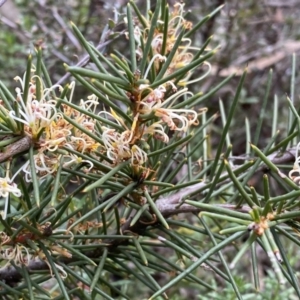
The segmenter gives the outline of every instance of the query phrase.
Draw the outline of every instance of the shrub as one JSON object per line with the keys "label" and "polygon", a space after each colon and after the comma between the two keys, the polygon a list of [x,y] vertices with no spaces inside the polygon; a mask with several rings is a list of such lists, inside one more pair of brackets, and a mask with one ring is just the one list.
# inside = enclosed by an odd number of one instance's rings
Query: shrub
{"label": "shrub", "polygon": [[[124,33],[128,50],[116,49],[108,56],[87,40],[75,24],[71,23],[73,35],[88,54],[88,59],[75,66],[64,65],[66,74],[70,74],[74,80],[63,86],[59,83],[53,84],[45,62],[42,57],[42,45],[36,45],[35,54],[29,56],[25,75],[15,77],[18,86],[13,93],[4,83],[0,83],[0,121],[2,174],[0,180],[0,192],[3,199],[3,210],[0,217],[1,227],[1,246],[0,293],[3,298],[50,299],[95,299],[194,298],[214,297],[224,287],[224,295],[244,299],[251,297],[261,286],[259,280],[269,273],[265,291],[272,292],[268,284],[276,279],[282,287],[288,286],[285,296],[294,294],[300,297],[300,291],[291,256],[297,252],[299,223],[299,164],[298,147],[293,146],[300,124],[297,110],[289,100],[289,122],[285,136],[278,141],[276,104],[273,111],[273,130],[265,148],[261,149],[252,143],[249,120],[239,132],[246,135],[246,155],[233,157],[230,133],[246,76],[246,69],[240,77],[230,106],[226,109],[219,100],[222,129],[218,145],[211,142],[212,129],[218,114],[210,115],[205,105],[218,90],[227,84],[234,74],[201,94],[199,87],[211,69],[210,59],[219,49],[210,49],[210,37],[199,47],[194,45],[193,37],[196,31],[223,8],[218,8],[194,25],[186,19],[183,3],[176,3],[171,9],[165,1],[157,1],[155,9],[142,13],[134,2],[127,3],[126,15],[120,15],[126,26]],[[264,118],[262,114],[256,122],[255,142],[259,140]],[[111,21],[104,31],[111,40],[116,25]],[[81,99],[77,91],[78,83],[89,95]],[[253,273],[242,280],[237,277],[243,273],[242,266]],[[270,72],[264,103],[268,100],[272,72]],[[262,181],[257,190],[250,184],[256,178]],[[295,160],[293,169],[285,164]],[[292,83],[296,77],[293,63]],[[292,244],[295,250],[288,252]]]}

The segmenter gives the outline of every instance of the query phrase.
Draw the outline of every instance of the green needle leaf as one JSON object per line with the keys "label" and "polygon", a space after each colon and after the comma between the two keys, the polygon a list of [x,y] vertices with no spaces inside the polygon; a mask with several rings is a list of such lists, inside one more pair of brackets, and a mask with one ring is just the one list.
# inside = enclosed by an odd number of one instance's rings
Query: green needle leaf
{"label": "green needle leaf", "polygon": [[195,262],[191,264],[188,268],[176,277],[170,281],[163,287],[149,298],[149,300],[153,300],[154,299],[161,294],[184,278],[198,267],[204,262],[211,256],[217,252],[224,248],[224,246],[229,244],[241,237],[244,233],[238,232],[229,237],[221,242],[217,245],[213,247],[208,251],[199,259]]}

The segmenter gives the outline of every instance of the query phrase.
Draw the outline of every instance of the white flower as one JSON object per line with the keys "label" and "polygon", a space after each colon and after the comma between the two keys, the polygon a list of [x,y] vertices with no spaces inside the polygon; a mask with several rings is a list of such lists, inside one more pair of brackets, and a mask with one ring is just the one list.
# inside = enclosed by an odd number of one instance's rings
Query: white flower
{"label": "white flower", "polygon": [[[299,157],[300,141],[297,145],[296,152],[296,156],[294,165],[292,170],[288,173],[290,179],[297,184],[299,184],[300,182],[300,155]],[[296,175],[292,175],[295,174],[296,172]]]}
{"label": "white flower", "polygon": [[14,182],[12,182],[10,178],[6,177],[4,178],[0,178],[0,196],[3,197],[8,197],[9,193],[11,193],[17,197],[19,197],[22,195],[20,190]]}
{"label": "white flower", "polygon": [[14,181],[14,179],[17,175],[22,169],[22,167],[16,172],[12,178],[9,177],[10,167],[10,161],[8,161],[6,167],[6,174],[5,178],[0,177],[0,196],[5,198],[5,203],[4,212],[1,212],[2,218],[6,219],[8,209],[9,201],[9,195],[11,192],[14,196],[19,197],[22,195],[21,191],[13,181]]}

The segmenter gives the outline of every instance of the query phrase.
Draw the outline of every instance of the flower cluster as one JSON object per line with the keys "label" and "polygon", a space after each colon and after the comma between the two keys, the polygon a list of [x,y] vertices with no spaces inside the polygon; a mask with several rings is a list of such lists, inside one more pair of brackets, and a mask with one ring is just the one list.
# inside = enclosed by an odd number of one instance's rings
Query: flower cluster
{"label": "flower cluster", "polygon": [[6,266],[9,265],[12,260],[17,266],[24,265],[28,265],[30,262],[32,258],[32,254],[30,254],[28,249],[24,245],[16,244],[17,245],[10,244],[10,239],[5,232],[0,232],[1,245],[0,246],[0,258],[6,261]]}
{"label": "flower cluster", "polygon": [[[172,60],[168,64],[162,77],[164,78],[178,70],[190,64],[194,57],[193,51],[198,49],[192,47],[190,38],[182,38],[179,46],[175,48],[175,43],[177,42],[182,31],[186,31],[192,29],[192,23],[184,19],[184,4],[180,3],[176,3],[167,24],[162,21],[158,21],[152,38],[151,49],[148,60],[150,61],[144,73],[139,75],[146,83],[141,83],[136,86],[135,93],[131,95],[131,100],[134,107],[132,117],[133,121],[131,129],[127,129],[123,133],[119,133],[114,130],[105,129],[105,133],[110,137],[103,138],[107,142],[106,146],[112,160],[115,161],[132,158],[136,152],[139,155],[132,161],[143,165],[147,160],[146,154],[142,149],[138,148],[138,141],[143,140],[147,141],[152,137],[165,143],[169,143],[169,131],[178,131],[184,133],[193,125],[198,125],[198,114],[194,109],[174,108],[175,104],[185,97],[190,97],[194,95],[185,87],[190,83],[203,79],[208,73],[197,79],[189,82],[188,80],[192,74],[192,71],[186,73],[181,80],[177,81],[174,79],[167,81],[155,88],[151,88],[152,85],[150,73],[154,69],[156,74],[159,75],[167,60],[168,55],[172,52]],[[151,25],[150,20],[147,28],[137,22],[134,29],[135,38],[137,45],[137,55],[139,59],[143,57],[142,45],[147,43],[149,28]],[[204,64],[210,68],[209,63],[205,62]]]}
{"label": "flower cluster", "polygon": [[[27,266],[31,263],[29,262],[39,259],[43,261],[48,265],[51,275],[53,276],[52,266],[48,261],[45,253],[37,249],[34,250],[28,247],[27,246],[27,240],[33,240],[40,239],[43,237],[43,230],[48,233],[49,228],[49,224],[45,224],[38,227],[41,231],[42,236],[37,236],[30,232],[21,232],[12,240],[5,232],[1,231],[0,234],[0,258],[5,261],[6,261],[6,265],[3,267],[9,266],[12,261],[15,265],[19,266],[23,265]],[[67,257],[73,256],[67,250],[60,247],[51,242],[49,243],[44,243],[52,254]],[[67,274],[61,266],[55,263],[54,264],[59,271],[63,279],[67,278]]]}
{"label": "flower cluster", "polygon": [[[183,75],[181,80],[172,79],[164,82],[158,86],[153,87],[153,69],[157,76],[161,71],[162,66],[172,52],[172,60],[161,77],[164,77],[190,64],[194,57],[193,51],[198,49],[191,47],[191,40],[187,38],[182,38],[182,32],[192,28],[192,23],[184,19],[184,4],[176,3],[167,23],[159,21],[153,35],[151,45],[152,49],[149,53],[148,62],[143,73],[137,76],[143,80],[134,82],[126,94],[130,103],[127,119],[111,108],[110,112],[98,107],[99,103],[98,98],[92,94],[77,105],[72,103],[75,85],[73,81],[69,86],[69,94],[59,84],[47,88],[41,77],[35,75],[35,67],[30,70],[33,74],[28,84],[26,73],[23,79],[19,77],[14,78],[21,84],[16,89],[16,98],[15,109],[10,109],[1,102],[0,107],[0,120],[4,119],[5,112],[9,118],[8,122],[23,134],[31,138],[35,150],[34,157],[34,167],[40,180],[49,175],[55,175],[60,165],[68,169],[84,162],[84,171],[99,172],[94,166],[93,159],[99,160],[106,156],[105,163],[114,166],[124,161],[130,161],[133,168],[139,174],[145,169],[153,168],[148,161],[149,142],[154,139],[168,144],[173,131],[180,132],[183,136],[191,126],[198,125],[198,119],[199,113],[192,109],[173,107],[183,99],[187,99],[194,96],[187,87],[193,69]],[[147,43],[149,28],[142,26],[137,22],[134,32],[138,51]],[[11,193],[18,197],[20,193],[13,182],[7,177],[0,182],[0,194],[6,196]],[[32,165],[28,159],[19,171],[23,171],[27,182],[32,180]],[[64,95],[62,99],[56,97],[56,91]],[[174,46],[180,37],[182,42]],[[118,66],[122,74],[122,67]],[[109,95],[103,95],[108,99]]]}
{"label": "flower cluster", "polygon": [[[174,48],[174,46],[178,39],[181,32],[190,30],[193,26],[192,23],[184,18],[184,3],[176,2],[170,16],[167,25],[163,20],[158,21],[158,25],[152,39],[151,45],[153,54],[143,78],[146,80],[153,65],[157,73],[159,72],[163,64],[167,59],[167,57]],[[168,67],[163,76],[165,77],[186,66],[194,59],[193,51],[200,50],[191,46],[192,42],[191,39],[183,37],[179,46],[178,46]],[[141,45],[147,43],[149,29],[148,27],[144,29],[137,24],[135,28],[135,37],[138,47],[136,51],[139,58],[142,57]],[[184,86],[204,79],[210,72],[211,66],[207,61],[202,64],[208,67],[207,72],[202,76],[194,80],[188,81],[193,72],[187,72],[184,78],[177,82],[178,86]],[[165,33],[165,27],[167,27],[167,33]],[[163,87],[159,87],[158,90],[165,88]]]}
{"label": "flower cluster", "polygon": [[[94,141],[91,137],[72,125],[66,118],[70,118],[84,130],[93,133],[95,132],[95,120],[80,112],[66,105],[62,105],[61,112],[57,108],[58,101],[51,97],[51,91],[57,89],[62,90],[62,86],[53,86],[50,88],[45,88],[42,79],[35,75],[31,79],[26,99],[23,99],[23,92],[25,89],[25,82],[19,77],[14,78],[21,83],[22,89],[16,87],[18,111],[20,115],[18,117],[13,109],[9,114],[10,118],[15,122],[24,124],[24,133],[31,137],[38,152],[34,155],[35,169],[41,178],[45,177],[56,172],[60,164],[63,155],[57,150],[67,149],[82,153],[91,153],[97,150],[99,144]],[[91,170],[93,164],[89,161],[84,160],[72,152],[67,152],[63,157],[63,166],[71,166],[79,163],[86,162]],[[86,102],[82,100],[79,107],[83,111],[94,110],[98,104],[96,96],[92,95]],[[22,168],[26,175],[26,180],[30,182],[32,171],[28,160]],[[36,83],[37,79],[40,83],[41,89],[41,98],[37,100],[36,89],[37,91]],[[72,96],[75,84],[73,81],[70,86]]]}
{"label": "flower cluster", "polygon": [[[164,93],[160,93],[157,97],[158,91],[165,87],[158,87],[158,88],[145,97],[140,103],[141,106],[140,113],[145,115],[153,113],[153,114],[161,119],[157,124],[165,123],[171,130],[183,131],[186,132],[190,125],[197,125],[197,119],[198,115],[194,110],[186,109],[179,109],[165,108],[170,102],[175,100],[184,94],[191,94],[186,88],[181,90],[177,92],[166,100],[164,100]],[[176,120],[177,125],[176,125],[174,120]]]}

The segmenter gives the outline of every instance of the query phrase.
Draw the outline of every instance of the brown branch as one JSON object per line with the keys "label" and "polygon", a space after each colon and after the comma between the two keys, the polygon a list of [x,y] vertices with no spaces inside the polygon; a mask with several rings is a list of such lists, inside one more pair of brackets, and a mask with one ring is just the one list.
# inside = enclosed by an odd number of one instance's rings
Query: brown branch
{"label": "brown branch", "polygon": [[10,159],[14,156],[23,152],[24,152],[30,148],[33,142],[31,137],[26,135],[17,141],[7,146],[4,150],[4,152],[0,153],[0,163],[6,161]]}

